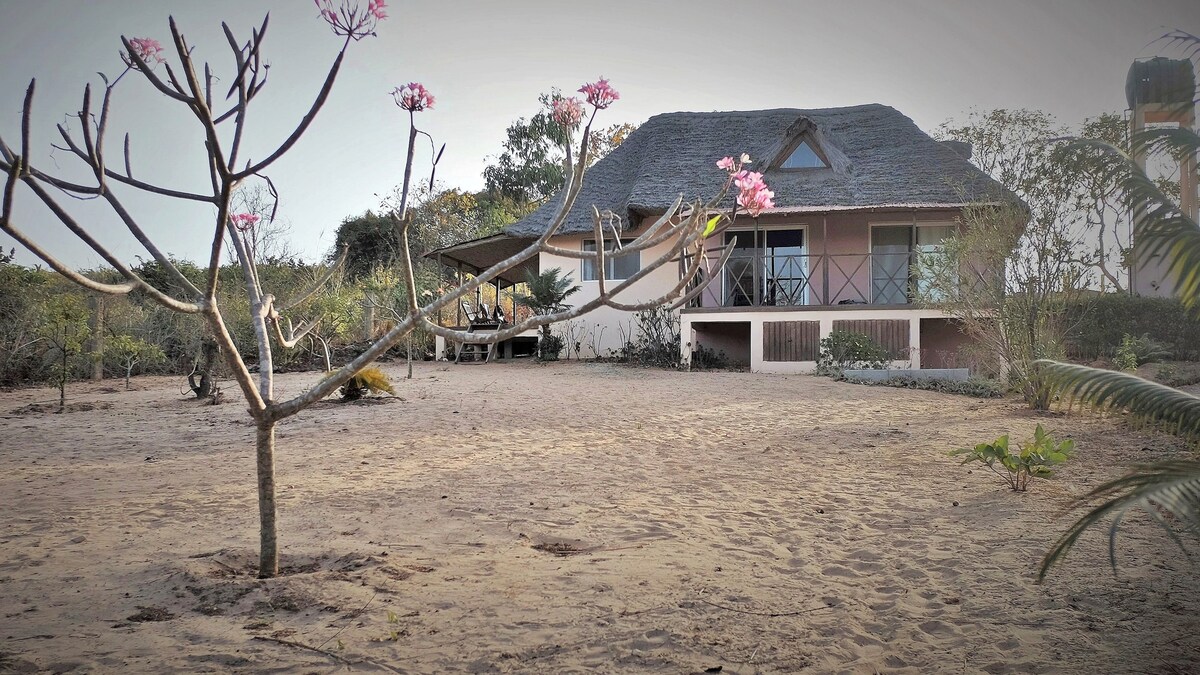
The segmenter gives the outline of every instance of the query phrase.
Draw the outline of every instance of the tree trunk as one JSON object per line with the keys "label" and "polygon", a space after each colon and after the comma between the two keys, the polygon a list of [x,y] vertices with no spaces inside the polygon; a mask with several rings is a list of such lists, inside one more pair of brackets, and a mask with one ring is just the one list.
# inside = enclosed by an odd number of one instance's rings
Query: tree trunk
{"label": "tree trunk", "polygon": [[62,355],[61,374],[59,379],[60,397],[60,412],[65,411],[65,387],[68,377],[68,360],[69,354],[67,349],[65,346],[61,349]]}
{"label": "tree trunk", "polygon": [[103,356],[105,345],[104,325],[105,321],[105,306],[104,297],[94,295],[89,299],[93,310],[90,322],[90,327],[92,338],[91,345],[92,379],[96,381],[102,380],[104,376],[103,363]]}
{"label": "tree trunk", "polygon": [[131,364],[127,364],[125,376],[125,389],[128,391],[130,387],[131,372],[134,364],[130,363]]}
{"label": "tree trunk", "polygon": [[407,375],[406,379],[412,380],[413,376],[412,351],[412,334],[410,332],[407,338]]}
{"label": "tree trunk", "polygon": [[259,578],[270,578],[277,576],[279,563],[277,540],[274,459],[275,421],[261,421],[257,423],[256,438],[256,449],[259,511],[260,517],[260,553]]}
{"label": "tree trunk", "polygon": [[363,308],[363,320],[362,329],[363,333],[362,337],[364,341],[371,341],[374,337],[374,321],[375,309],[374,305],[368,302]]}

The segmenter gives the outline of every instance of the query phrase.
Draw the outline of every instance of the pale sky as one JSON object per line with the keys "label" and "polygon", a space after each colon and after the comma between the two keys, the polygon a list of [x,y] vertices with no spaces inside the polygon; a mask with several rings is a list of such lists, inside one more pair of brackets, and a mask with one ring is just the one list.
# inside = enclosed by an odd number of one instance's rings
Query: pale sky
{"label": "pale sky", "polygon": [[[499,153],[505,129],[515,118],[536,113],[538,94],[557,86],[567,92],[602,75],[609,78],[622,99],[600,117],[600,123],[639,122],[661,112],[831,107],[876,102],[896,107],[927,131],[974,108],[1022,107],[1046,110],[1065,123],[1124,108],[1124,80],[1130,61],[1162,51],[1150,43],[1173,27],[1200,34],[1200,2],[1193,0],[884,0],[731,2],[706,0],[569,2],[471,0],[389,1],[390,18],[379,23],[378,36],[352,45],[329,102],[297,148],[268,171],[281,191],[280,217],[292,224],[292,246],[311,260],[327,253],[340,220],[371,207],[401,179],[408,121],[387,93],[396,85],[419,80],[438,98],[435,109],[419,114],[420,126],[448,146],[437,175],[444,186],[480,189],[486,159]],[[29,78],[38,78],[34,120],[35,166],[80,181],[88,179],[75,158],[48,146],[58,138],[53,126],[78,109],[84,83],[121,72],[119,35],[154,38],[168,44],[167,17],[173,15],[198,54],[211,60],[226,82],[231,81],[231,59],[219,26],[224,19],[241,39],[271,11],[271,24],[264,47],[271,81],[252,108],[246,150],[252,158],[263,156],[283,139],[306,111],[340,45],[309,0],[267,2],[247,0],[0,0],[0,133],[10,145],[18,144],[19,108]],[[135,176],[172,187],[208,191],[200,132],[191,114],[132,74],[117,89],[110,134],[111,162],[119,164],[121,137],[130,131]],[[160,246],[181,258],[205,259],[212,228],[211,208],[122,191],[128,205]],[[99,266],[100,258],[68,234],[27,190],[21,190],[15,221],[73,267]],[[63,199],[125,261],[147,255],[100,204]],[[25,252],[19,262],[36,261]]]}

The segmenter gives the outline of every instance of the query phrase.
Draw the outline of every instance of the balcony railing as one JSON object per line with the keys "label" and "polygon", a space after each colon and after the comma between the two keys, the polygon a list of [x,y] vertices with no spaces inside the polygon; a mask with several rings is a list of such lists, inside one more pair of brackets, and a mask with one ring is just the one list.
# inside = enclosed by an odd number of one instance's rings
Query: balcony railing
{"label": "balcony railing", "polygon": [[[690,303],[692,307],[826,306],[837,305],[907,305],[919,302],[935,302],[939,293],[936,282],[947,263],[940,255],[915,251],[894,253],[770,255],[750,250],[737,250],[722,270],[716,270],[717,278]],[[710,277],[715,270],[709,269],[703,272]]]}

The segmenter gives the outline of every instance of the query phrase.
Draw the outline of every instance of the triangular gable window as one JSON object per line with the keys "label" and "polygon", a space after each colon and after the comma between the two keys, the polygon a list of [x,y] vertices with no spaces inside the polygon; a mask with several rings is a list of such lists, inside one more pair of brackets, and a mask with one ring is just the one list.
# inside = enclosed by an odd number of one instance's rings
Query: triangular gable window
{"label": "triangular gable window", "polygon": [[780,168],[785,169],[822,168],[827,168],[828,164],[813,149],[807,140],[802,140],[783,163]]}

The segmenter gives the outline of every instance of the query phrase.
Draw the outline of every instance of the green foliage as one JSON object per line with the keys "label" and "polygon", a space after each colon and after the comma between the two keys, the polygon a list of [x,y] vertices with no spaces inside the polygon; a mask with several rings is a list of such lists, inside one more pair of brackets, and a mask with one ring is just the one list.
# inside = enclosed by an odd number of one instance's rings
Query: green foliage
{"label": "green foliage", "polygon": [[[565,154],[563,150],[566,134],[553,119],[549,111],[554,101],[563,96],[556,90],[539,97],[541,110],[529,118],[519,118],[507,128],[501,152],[484,170],[485,192],[494,199],[504,200],[517,207],[522,217],[563,187]],[[589,165],[618,147],[636,127],[628,123],[612,125],[602,130],[593,130],[590,138]]]}
{"label": "green foliage", "polygon": [[1018,444],[1016,449],[1010,448],[1009,435],[1003,435],[991,443],[980,443],[971,448],[962,448],[950,452],[950,456],[964,456],[962,464],[980,462],[1002,479],[1004,483],[1014,491],[1026,491],[1031,478],[1048,478],[1054,473],[1049,467],[1064,463],[1074,450],[1074,440],[1058,441],[1039,424],[1036,428],[1033,438],[1023,444]]}
{"label": "green foliage", "polygon": [[1181,302],[1175,298],[1155,298],[1136,296],[1123,293],[1108,293],[1093,297],[1085,297],[1067,307],[1068,324],[1072,328],[1067,336],[1067,354],[1078,360],[1092,360],[1111,356],[1116,352],[1125,334],[1145,336],[1161,345],[1163,350],[1182,360],[1200,360],[1200,318],[1189,315]]}
{"label": "green foliage", "polygon": [[1131,371],[1135,370],[1139,364],[1137,353],[1134,346],[1132,337],[1127,332],[1123,337],[1120,345],[1116,351],[1113,358],[1114,367],[1118,370],[1123,371]]}
{"label": "green foliage", "polygon": [[136,366],[160,363],[166,360],[165,354],[159,347],[127,334],[120,334],[106,340],[104,357],[111,363],[115,363],[123,372],[127,389],[129,388],[131,375]]}
{"label": "green foliage", "polygon": [[542,335],[538,345],[538,359],[544,361],[557,361],[565,346],[563,339],[559,336],[552,333]]}
{"label": "green foliage", "polygon": [[[682,360],[680,325],[679,314],[666,307],[655,307],[635,313],[632,328],[617,356],[619,361],[636,365],[666,368],[680,368]],[[697,357],[693,353],[693,361]]]}
{"label": "green foliage", "polygon": [[39,335],[52,347],[47,353],[50,382],[60,390],[60,406],[65,407],[65,388],[73,373],[74,361],[82,352],[84,345],[90,334],[88,323],[89,311],[84,299],[76,295],[66,293],[49,297],[45,302],[44,307],[43,321],[38,328]]}
{"label": "green foliage", "polygon": [[918,378],[899,376],[892,377],[882,380],[867,380],[844,377],[834,378],[848,383],[872,386],[882,386],[930,391],[967,396],[975,398],[1002,398],[1006,390],[999,382],[993,379],[978,377],[972,377],[964,381],[956,381],[927,378]]}
{"label": "green foliage", "polygon": [[892,358],[887,349],[866,335],[849,331],[835,330],[820,341],[817,368],[818,374],[831,375],[840,375],[845,369],[883,369]]}

